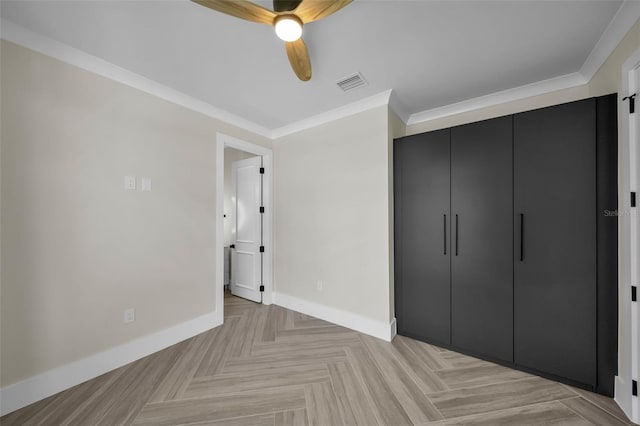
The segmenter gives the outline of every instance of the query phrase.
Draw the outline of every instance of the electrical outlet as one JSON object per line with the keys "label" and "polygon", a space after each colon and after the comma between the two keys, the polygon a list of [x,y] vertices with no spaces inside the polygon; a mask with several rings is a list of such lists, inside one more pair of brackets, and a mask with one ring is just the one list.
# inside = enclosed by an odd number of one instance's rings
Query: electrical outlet
{"label": "electrical outlet", "polygon": [[129,308],[124,311],[124,315],[123,322],[126,323],[134,322],[135,320],[135,309],[133,308]]}
{"label": "electrical outlet", "polygon": [[322,280],[318,280],[317,283],[317,291],[322,291],[323,289],[323,282]]}

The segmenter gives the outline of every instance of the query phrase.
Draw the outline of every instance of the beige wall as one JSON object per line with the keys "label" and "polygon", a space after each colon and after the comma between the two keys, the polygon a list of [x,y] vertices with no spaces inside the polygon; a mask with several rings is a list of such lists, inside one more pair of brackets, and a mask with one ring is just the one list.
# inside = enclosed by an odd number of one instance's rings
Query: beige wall
{"label": "beige wall", "polygon": [[[214,311],[215,303],[215,181],[216,131],[267,146],[270,141],[145,93],[2,40],[1,51],[1,232],[1,336],[1,387],[115,346]],[[124,190],[124,175],[151,176],[152,192]],[[137,317],[135,323],[123,324],[123,310],[134,306]]]}
{"label": "beige wall", "polygon": [[232,213],[232,163],[239,160],[250,158],[257,155],[232,148],[225,148],[224,153],[224,215],[226,216],[224,219],[224,246],[227,246],[232,243],[232,230],[233,226]]}
{"label": "beige wall", "polygon": [[[382,106],[281,138],[274,142],[275,170],[275,291],[388,323],[390,319],[389,287],[389,233],[388,150],[387,106]],[[323,280],[323,291],[317,291],[317,280]]]}

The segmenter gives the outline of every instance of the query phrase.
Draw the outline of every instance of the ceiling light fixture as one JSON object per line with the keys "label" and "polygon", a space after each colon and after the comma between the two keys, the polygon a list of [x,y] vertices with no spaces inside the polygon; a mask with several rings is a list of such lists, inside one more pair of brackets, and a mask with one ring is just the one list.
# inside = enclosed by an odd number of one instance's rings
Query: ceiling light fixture
{"label": "ceiling light fixture", "polygon": [[[194,2],[210,9],[238,18],[257,23],[273,26],[278,37],[285,41],[286,53],[292,68],[298,78],[302,81],[310,81],[312,74],[311,62],[308,50],[302,36],[303,25],[323,19],[335,13],[352,2],[354,0],[273,0],[274,6],[272,10],[266,8],[249,0],[191,0]],[[261,0],[262,4],[266,0]]]}
{"label": "ceiling light fixture", "polygon": [[276,18],[275,23],[275,32],[279,38],[286,42],[292,42],[297,40],[301,37],[302,33],[302,22],[297,16],[293,15],[281,15]]}

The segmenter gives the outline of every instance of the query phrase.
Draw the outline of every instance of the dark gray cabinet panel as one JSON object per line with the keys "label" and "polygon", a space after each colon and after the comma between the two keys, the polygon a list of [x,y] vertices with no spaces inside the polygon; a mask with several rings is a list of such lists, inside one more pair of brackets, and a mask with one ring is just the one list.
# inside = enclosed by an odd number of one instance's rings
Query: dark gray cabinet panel
{"label": "dark gray cabinet panel", "polygon": [[618,185],[617,178],[617,95],[613,94],[597,98],[597,141],[596,169],[597,189],[597,247],[598,291],[597,298],[598,314],[597,339],[598,349],[597,353],[598,369],[596,392],[612,396],[614,392],[614,377],[617,373],[617,364],[618,318],[617,314],[618,288],[617,272],[618,264],[618,240],[617,235],[618,227],[617,212],[618,204],[617,189]]}
{"label": "dark gray cabinet panel", "polygon": [[515,326],[514,358],[517,365],[591,385],[596,384],[596,218],[596,99],[580,101],[514,115],[514,174],[515,264],[514,285]]}
{"label": "dark gray cabinet panel", "polygon": [[450,222],[450,130],[440,131],[408,137],[396,141],[394,154],[395,172],[395,193],[396,287],[397,319],[400,333],[442,344],[450,344]]}
{"label": "dark gray cabinet panel", "polygon": [[452,344],[472,353],[509,362],[513,360],[513,175],[512,140],[512,117],[508,116],[457,127],[451,129],[451,212],[453,216],[452,297]]}

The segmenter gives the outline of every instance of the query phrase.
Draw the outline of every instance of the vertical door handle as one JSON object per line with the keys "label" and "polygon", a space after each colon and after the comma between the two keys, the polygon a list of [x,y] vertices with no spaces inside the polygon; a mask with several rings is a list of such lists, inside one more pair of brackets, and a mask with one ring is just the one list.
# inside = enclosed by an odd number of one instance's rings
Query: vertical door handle
{"label": "vertical door handle", "polygon": [[447,253],[446,249],[447,247],[447,241],[446,222],[446,214],[444,214],[443,217],[443,235],[444,241],[443,239],[444,245],[443,244],[444,250],[444,255],[448,254]]}
{"label": "vertical door handle", "polygon": [[520,216],[520,261],[523,262],[524,258],[524,214],[521,213]]}
{"label": "vertical door handle", "polygon": [[458,226],[458,214],[456,214],[455,219],[455,256],[458,256],[458,233],[459,235]]}

